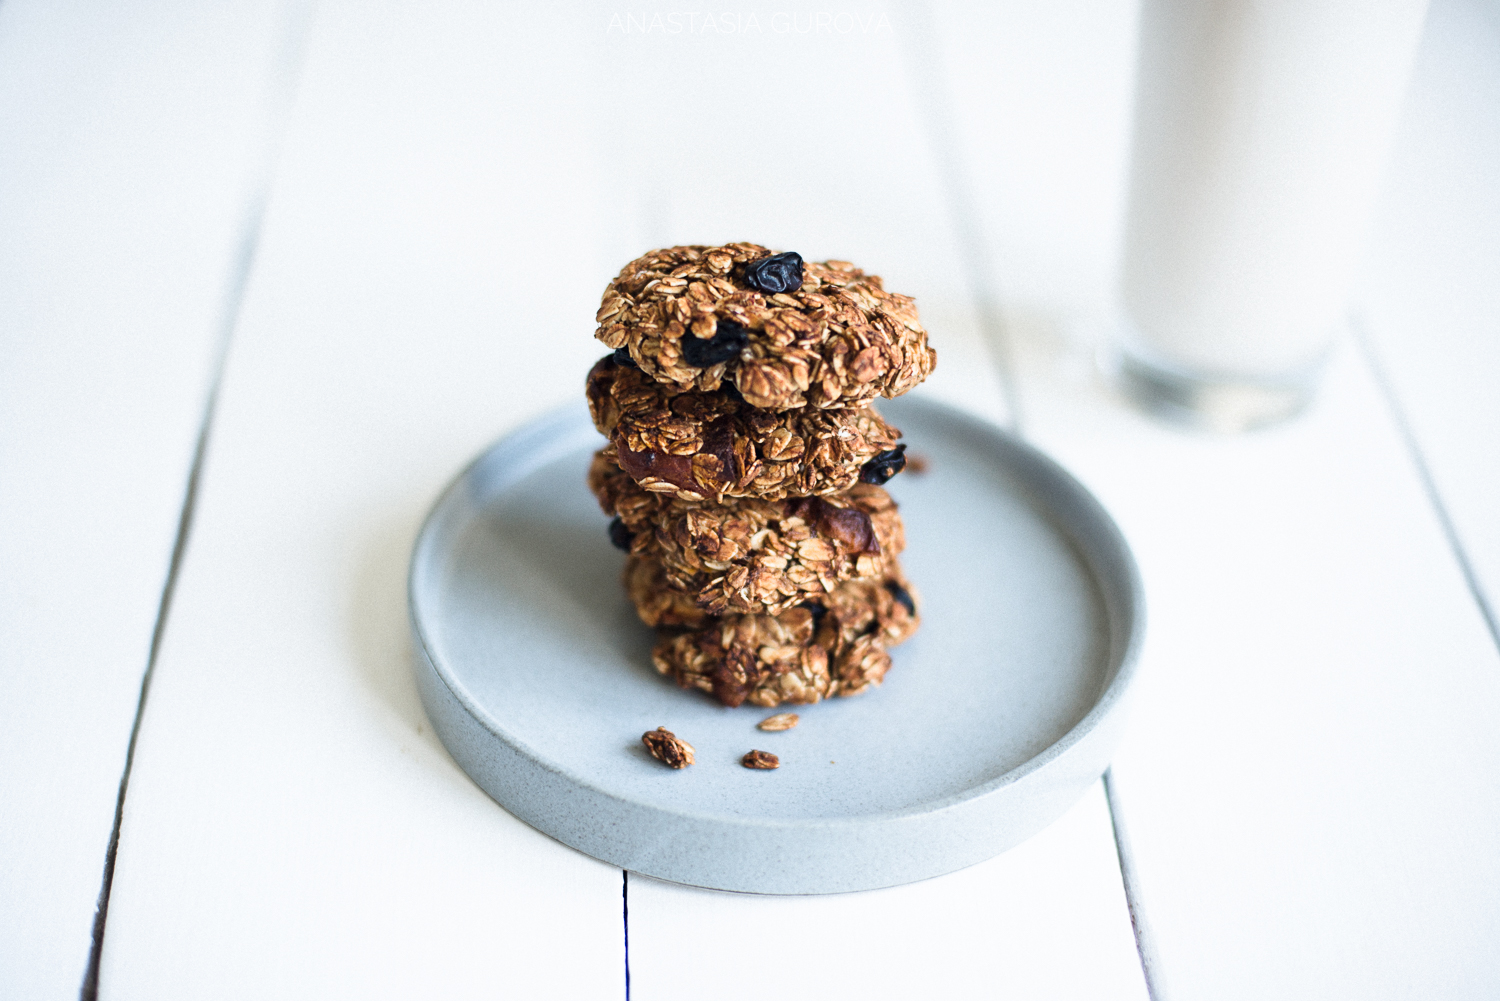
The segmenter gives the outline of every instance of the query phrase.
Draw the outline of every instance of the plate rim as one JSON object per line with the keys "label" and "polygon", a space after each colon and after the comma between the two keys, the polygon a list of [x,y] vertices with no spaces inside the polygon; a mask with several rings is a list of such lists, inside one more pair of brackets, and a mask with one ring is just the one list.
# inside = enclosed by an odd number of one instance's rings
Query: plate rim
{"label": "plate rim", "polygon": [[[605,788],[539,753],[517,737],[495,726],[489,713],[468,695],[434,654],[417,607],[417,577],[422,558],[451,499],[480,465],[502,450],[554,429],[567,442],[583,438],[583,426],[597,434],[580,404],[559,405],[505,433],[481,451],[447,482],[425,517],[414,543],[407,573],[408,619],[421,657],[452,696],[482,728],[522,758],[582,789],[626,806],[696,821],[773,830],[822,830],[896,822],[939,813],[992,795],[1025,779],[1067,753],[1122,707],[1136,674],[1146,626],[1144,592],[1137,562],[1120,528],[1093,493],[1057,461],[1006,428],[952,405],[918,394],[899,401],[899,408],[913,407],[992,439],[1059,483],[1093,518],[1094,524],[1103,531],[1122,572],[1129,601],[1125,637],[1108,683],[1096,696],[1089,710],[1060,737],[1006,772],[959,791],[892,810],[837,817],[803,818],[772,818],[733,814],[700,813],[640,799]],[[506,472],[504,482],[515,482],[555,456],[555,450],[546,450]],[[1081,552],[1088,573],[1109,603],[1096,558]],[[1054,522],[1054,527],[1078,548],[1072,525]],[[435,722],[440,739],[447,740]],[[485,790],[503,808],[509,808]]]}

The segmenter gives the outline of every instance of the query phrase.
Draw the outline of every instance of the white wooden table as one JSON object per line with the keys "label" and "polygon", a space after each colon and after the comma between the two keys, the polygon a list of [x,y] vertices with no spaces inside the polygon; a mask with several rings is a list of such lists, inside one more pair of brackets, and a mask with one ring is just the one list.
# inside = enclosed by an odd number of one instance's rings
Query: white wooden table
{"label": "white wooden table", "polygon": [[[1500,998],[1500,240],[1500,9],[1469,0],[1435,0],[1348,340],[1313,411],[1295,424],[1240,438],[1199,437],[1156,424],[1124,406],[1094,372],[1089,346],[1107,322],[1126,154],[1135,9],[1125,0],[890,7],[690,15],[624,7],[268,2],[5,0],[0,23],[0,998],[407,997],[614,998],[665,998]],[[552,842],[499,809],[460,772],[431,733],[415,694],[404,610],[404,566],[421,515],[454,469],[497,436],[581,392],[599,289],[621,264],[650,246],[733,239],[856,260],[918,298],[942,360],[926,391],[1015,427],[1078,474],[1116,515],[1140,558],[1152,617],[1130,732],[1110,776],[1051,828],[989,863],[913,886],[815,899],[730,895],[634,877]]]}

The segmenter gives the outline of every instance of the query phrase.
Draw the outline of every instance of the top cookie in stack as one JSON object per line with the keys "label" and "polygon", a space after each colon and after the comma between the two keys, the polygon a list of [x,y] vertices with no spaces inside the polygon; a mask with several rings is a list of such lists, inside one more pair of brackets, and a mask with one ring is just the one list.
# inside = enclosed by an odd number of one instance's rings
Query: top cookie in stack
{"label": "top cookie in stack", "polygon": [[880,680],[890,662],[884,648],[909,636],[916,626],[916,604],[896,559],[905,539],[894,503],[880,486],[904,466],[904,444],[868,401],[902,394],[928,376],[936,361],[911,298],[884,291],[880,279],[843,262],[807,263],[799,255],[743,243],[656,250],[627,265],[604,292],[596,337],[614,350],[589,373],[587,395],[594,423],[611,441],[596,458],[589,482],[606,513],[614,516],[611,539],[633,554],[626,586],[643,619],[662,631],[655,664],[683,685],[708,690],[728,704],[802,702],[861,691]]}
{"label": "top cookie in stack", "polygon": [[847,262],[806,263],[795,253],[773,253],[761,246],[742,243],[716,247],[677,247],[651,252],[626,266],[606,290],[597,317],[597,338],[627,357],[653,380],[679,391],[713,392],[727,381],[752,406],[774,412],[802,408],[836,409],[904,393],[928,377],[936,362],[911,297],[884,292],[879,276],[868,276]]}

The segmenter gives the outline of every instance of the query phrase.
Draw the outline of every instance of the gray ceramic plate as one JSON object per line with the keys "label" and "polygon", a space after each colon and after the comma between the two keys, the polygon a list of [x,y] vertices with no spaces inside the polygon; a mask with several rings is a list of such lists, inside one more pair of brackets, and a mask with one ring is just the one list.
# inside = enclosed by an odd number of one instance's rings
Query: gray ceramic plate
{"label": "gray ceramic plate", "polygon": [[[652,635],[635,617],[617,581],[623,557],[606,539],[606,522],[583,483],[591,452],[602,443],[581,407],[550,416],[505,438],[478,459],[441,497],[417,541],[411,570],[410,601],[422,698],[436,730],[460,766],[508,811],[563,843],[629,870],[704,887],[771,893],[824,893],[890,886],[956,870],[1000,853],[1048,825],[1102,774],[1117,743],[1142,625],[1141,591],[1132,557],[1115,526],[1091,495],[1053,462],[989,424],[932,403],[906,399],[881,405],[928,468],[891,481],[909,537],[903,563],[922,598],[923,628],[895,651],[885,685],[859,696],[799,708],[800,726],[775,734],[754,727],[770,710],[722,707],[702,693],[680,690],[650,666]],[[672,772],[647,756],[639,737],[661,724],[696,746],[697,764]],[[780,755],[779,771],[750,771],[738,761],[752,747]]]}

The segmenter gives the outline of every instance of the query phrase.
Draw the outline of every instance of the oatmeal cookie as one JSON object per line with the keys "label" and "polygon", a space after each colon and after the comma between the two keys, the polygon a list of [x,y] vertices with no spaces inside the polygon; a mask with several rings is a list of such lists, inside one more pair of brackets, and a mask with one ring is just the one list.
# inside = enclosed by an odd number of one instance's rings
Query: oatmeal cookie
{"label": "oatmeal cookie", "polygon": [[843,408],[881,396],[900,396],[927,377],[937,361],[910,297],[884,291],[881,280],[843,261],[805,262],[795,253],[776,254],[755,244],[738,243],[718,247],[684,246],[653,251],[627,265],[606,288],[597,316],[596,337],[657,381],[681,391],[713,392],[728,380],[751,406],[777,411],[804,407]]}
{"label": "oatmeal cookie", "polygon": [[828,697],[855,695],[882,681],[892,662],[887,650],[909,638],[918,629],[917,601],[893,560],[892,572],[882,580],[848,581],[820,599],[774,614],[731,615],[707,620],[695,629],[664,629],[652,655],[656,670],[673,678],[682,687],[703,690],[731,707],[746,703],[770,708],[782,703],[812,703]]}
{"label": "oatmeal cookie", "polygon": [[653,628],[698,628],[711,621],[711,616],[700,607],[691,595],[673,588],[667,578],[660,558],[630,554],[622,574],[622,583],[642,622]]}
{"label": "oatmeal cookie", "polygon": [[703,610],[715,616],[729,612],[777,612],[833,590],[841,580],[880,577],[904,547],[904,532],[894,500],[878,485],[858,484],[840,495],[767,501],[745,498],[721,505],[690,501],[647,491],[602,452],[597,452],[589,474],[589,484],[605,513],[617,517],[610,530],[612,540],[632,554],[659,557],[671,586],[690,595]]}
{"label": "oatmeal cookie", "polygon": [[718,392],[682,393],[649,378],[637,368],[621,366],[608,355],[593,367],[587,381],[588,403],[596,428],[610,438],[617,463],[648,491],[675,495],[680,499],[722,501],[727,497],[754,497],[774,501],[789,496],[817,496],[844,490],[858,482],[882,484],[904,465],[904,445],[896,445],[900,432],[886,423],[868,404],[833,411],[808,408],[777,413],[749,406],[727,385]]}

